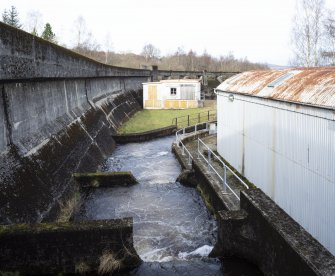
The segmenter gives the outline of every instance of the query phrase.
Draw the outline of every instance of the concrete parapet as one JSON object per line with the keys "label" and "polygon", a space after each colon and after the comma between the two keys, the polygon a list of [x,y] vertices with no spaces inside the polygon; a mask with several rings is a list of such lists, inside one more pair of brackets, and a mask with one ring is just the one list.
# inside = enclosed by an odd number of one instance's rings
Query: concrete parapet
{"label": "concrete parapet", "polygon": [[82,274],[89,273],[99,274],[98,272],[112,273],[126,268],[128,269],[137,266],[141,261],[133,246],[133,223],[132,218],[125,218],[123,219],[90,221],[71,223],[26,224],[17,224],[0,226],[0,242],[1,246],[0,255],[0,273],[19,272],[24,275],[29,274],[74,273]]}
{"label": "concrete parapet", "polygon": [[67,49],[42,39],[38,37],[0,22],[0,82],[7,80],[39,79],[46,78],[50,79],[69,78],[109,77],[120,77],[124,76],[131,77],[145,77],[146,81],[150,76],[150,70],[146,70],[134,69],[110,66],[97,62]]}
{"label": "concrete parapet", "polygon": [[252,189],[241,192],[241,210],[235,211],[219,211],[219,240],[213,252],[214,256],[237,256],[248,260],[258,265],[261,270],[267,275],[335,275],[335,257],[286,213],[259,189]]}
{"label": "concrete parapet", "polygon": [[147,141],[158,138],[171,135],[175,133],[177,129],[176,126],[172,125],[167,127],[162,128],[144,132],[136,133],[121,134],[113,135],[113,139],[118,143],[121,144],[137,142],[142,142]]}

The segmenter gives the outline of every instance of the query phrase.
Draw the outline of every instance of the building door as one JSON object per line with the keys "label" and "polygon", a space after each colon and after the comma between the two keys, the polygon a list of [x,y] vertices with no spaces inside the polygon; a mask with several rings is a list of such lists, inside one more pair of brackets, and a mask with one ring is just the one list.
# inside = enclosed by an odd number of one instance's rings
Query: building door
{"label": "building door", "polygon": [[151,84],[153,85],[148,85],[148,101],[147,99],[144,103],[144,108],[161,108],[161,101],[159,100],[157,100],[157,85]]}
{"label": "building door", "polygon": [[153,101],[157,100],[157,86],[155,85],[149,85],[148,88],[148,98],[149,100],[153,100]]}

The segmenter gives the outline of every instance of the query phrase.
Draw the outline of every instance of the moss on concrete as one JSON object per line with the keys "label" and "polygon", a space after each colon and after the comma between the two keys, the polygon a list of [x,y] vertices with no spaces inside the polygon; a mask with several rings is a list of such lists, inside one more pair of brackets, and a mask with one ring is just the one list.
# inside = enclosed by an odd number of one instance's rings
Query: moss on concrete
{"label": "moss on concrete", "polygon": [[217,217],[217,214],[214,207],[212,205],[209,195],[202,189],[200,185],[199,186],[198,184],[196,188],[203,200],[207,208],[210,212],[212,214],[216,217]]}
{"label": "moss on concrete", "polygon": [[136,184],[138,182],[131,172],[127,171],[121,172],[103,172],[81,173],[74,173],[73,176],[76,182],[79,184],[80,188],[97,188],[104,187],[123,186],[127,186]]}
{"label": "moss on concrete", "polygon": [[55,220],[58,222],[65,222],[69,221],[72,215],[75,211],[79,209],[79,207],[81,200],[81,195],[79,191],[76,191],[70,199],[63,204],[61,204],[61,208],[57,219]]}
{"label": "moss on concrete", "polygon": [[55,231],[60,232],[65,231],[65,232],[73,230],[81,230],[99,228],[103,229],[104,228],[113,228],[132,227],[132,219],[126,218],[121,219],[106,220],[94,221],[72,222],[67,221],[65,222],[40,223],[34,224],[20,224],[0,225],[0,238],[5,235],[14,235],[20,233],[27,233],[34,234],[32,233],[51,232]]}

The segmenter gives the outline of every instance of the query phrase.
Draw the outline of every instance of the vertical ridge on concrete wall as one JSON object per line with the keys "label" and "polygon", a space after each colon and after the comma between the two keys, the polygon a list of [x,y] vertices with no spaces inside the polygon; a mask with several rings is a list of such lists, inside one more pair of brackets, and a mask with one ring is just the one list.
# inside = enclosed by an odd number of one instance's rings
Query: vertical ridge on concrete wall
{"label": "vertical ridge on concrete wall", "polygon": [[5,86],[3,84],[1,87],[2,109],[1,107],[3,114],[3,129],[4,143],[2,143],[2,146],[0,141],[0,148],[2,151],[5,147],[6,146],[10,146],[8,145],[12,144],[12,128],[9,117],[8,104],[8,97],[5,90]]}

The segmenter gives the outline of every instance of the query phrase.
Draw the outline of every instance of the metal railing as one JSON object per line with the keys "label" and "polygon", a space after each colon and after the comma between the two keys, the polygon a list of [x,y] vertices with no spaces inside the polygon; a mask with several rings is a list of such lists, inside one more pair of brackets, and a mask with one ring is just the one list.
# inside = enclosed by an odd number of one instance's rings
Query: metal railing
{"label": "metal railing", "polygon": [[[227,188],[239,201],[240,199],[238,195],[230,186],[227,181],[227,172],[229,171],[241,184],[243,186],[247,189],[249,189],[249,186],[232,170],[223,162],[221,158],[212,151],[209,146],[205,143],[198,137],[197,158],[199,159],[203,159],[208,167],[208,171],[213,172],[217,175],[217,177],[221,180],[223,184],[224,192],[227,192]],[[195,135],[198,131],[202,130],[209,131],[209,122],[197,124],[193,126],[181,129],[176,132],[176,143],[178,147],[182,149],[182,155],[187,155],[188,161],[188,165],[192,165],[192,161],[194,158],[190,152],[182,141],[186,136],[191,135]],[[216,169],[214,165],[214,161],[218,163],[219,167],[223,169],[223,173],[220,173],[217,167]],[[204,155],[204,152],[207,152],[207,156]]]}
{"label": "metal railing", "polygon": [[179,143],[182,143],[182,139],[188,135],[193,135],[197,134],[197,132],[201,130],[205,130],[208,131],[209,129],[209,122],[205,122],[203,123],[199,123],[195,125],[187,127],[184,128],[177,131],[176,130],[175,136],[176,134],[176,142],[179,147]]}
{"label": "metal railing", "polygon": [[190,134],[195,135],[198,131],[203,130],[209,130],[209,124],[207,121],[206,123],[202,123],[186,128],[181,129],[176,132],[176,143],[179,148],[181,147],[182,149],[182,155],[188,154],[188,165],[192,165],[193,156],[192,155],[186,147],[182,141],[183,138],[186,137],[187,134]]}
{"label": "metal railing", "polygon": [[217,115],[216,110],[209,110],[207,111],[201,112],[189,115],[182,116],[178,117],[172,119],[172,125],[176,125],[177,129],[179,126],[180,128],[183,127],[191,126],[203,122],[216,120]]}
{"label": "metal railing", "polygon": [[[239,180],[240,183],[247,189],[249,188],[247,184],[235,173],[222,161],[220,157],[213,152],[199,137],[198,140],[198,157],[200,160],[200,156],[207,164],[208,168],[209,171],[213,171],[223,183],[225,193],[228,189],[238,200],[240,199],[238,195],[235,192],[229,185],[227,182],[227,171],[228,171]],[[214,166],[214,162],[218,162],[221,168],[222,167],[223,169],[223,174],[220,173]],[[204,150],[207,151],[207,157],[203,154]]]}

